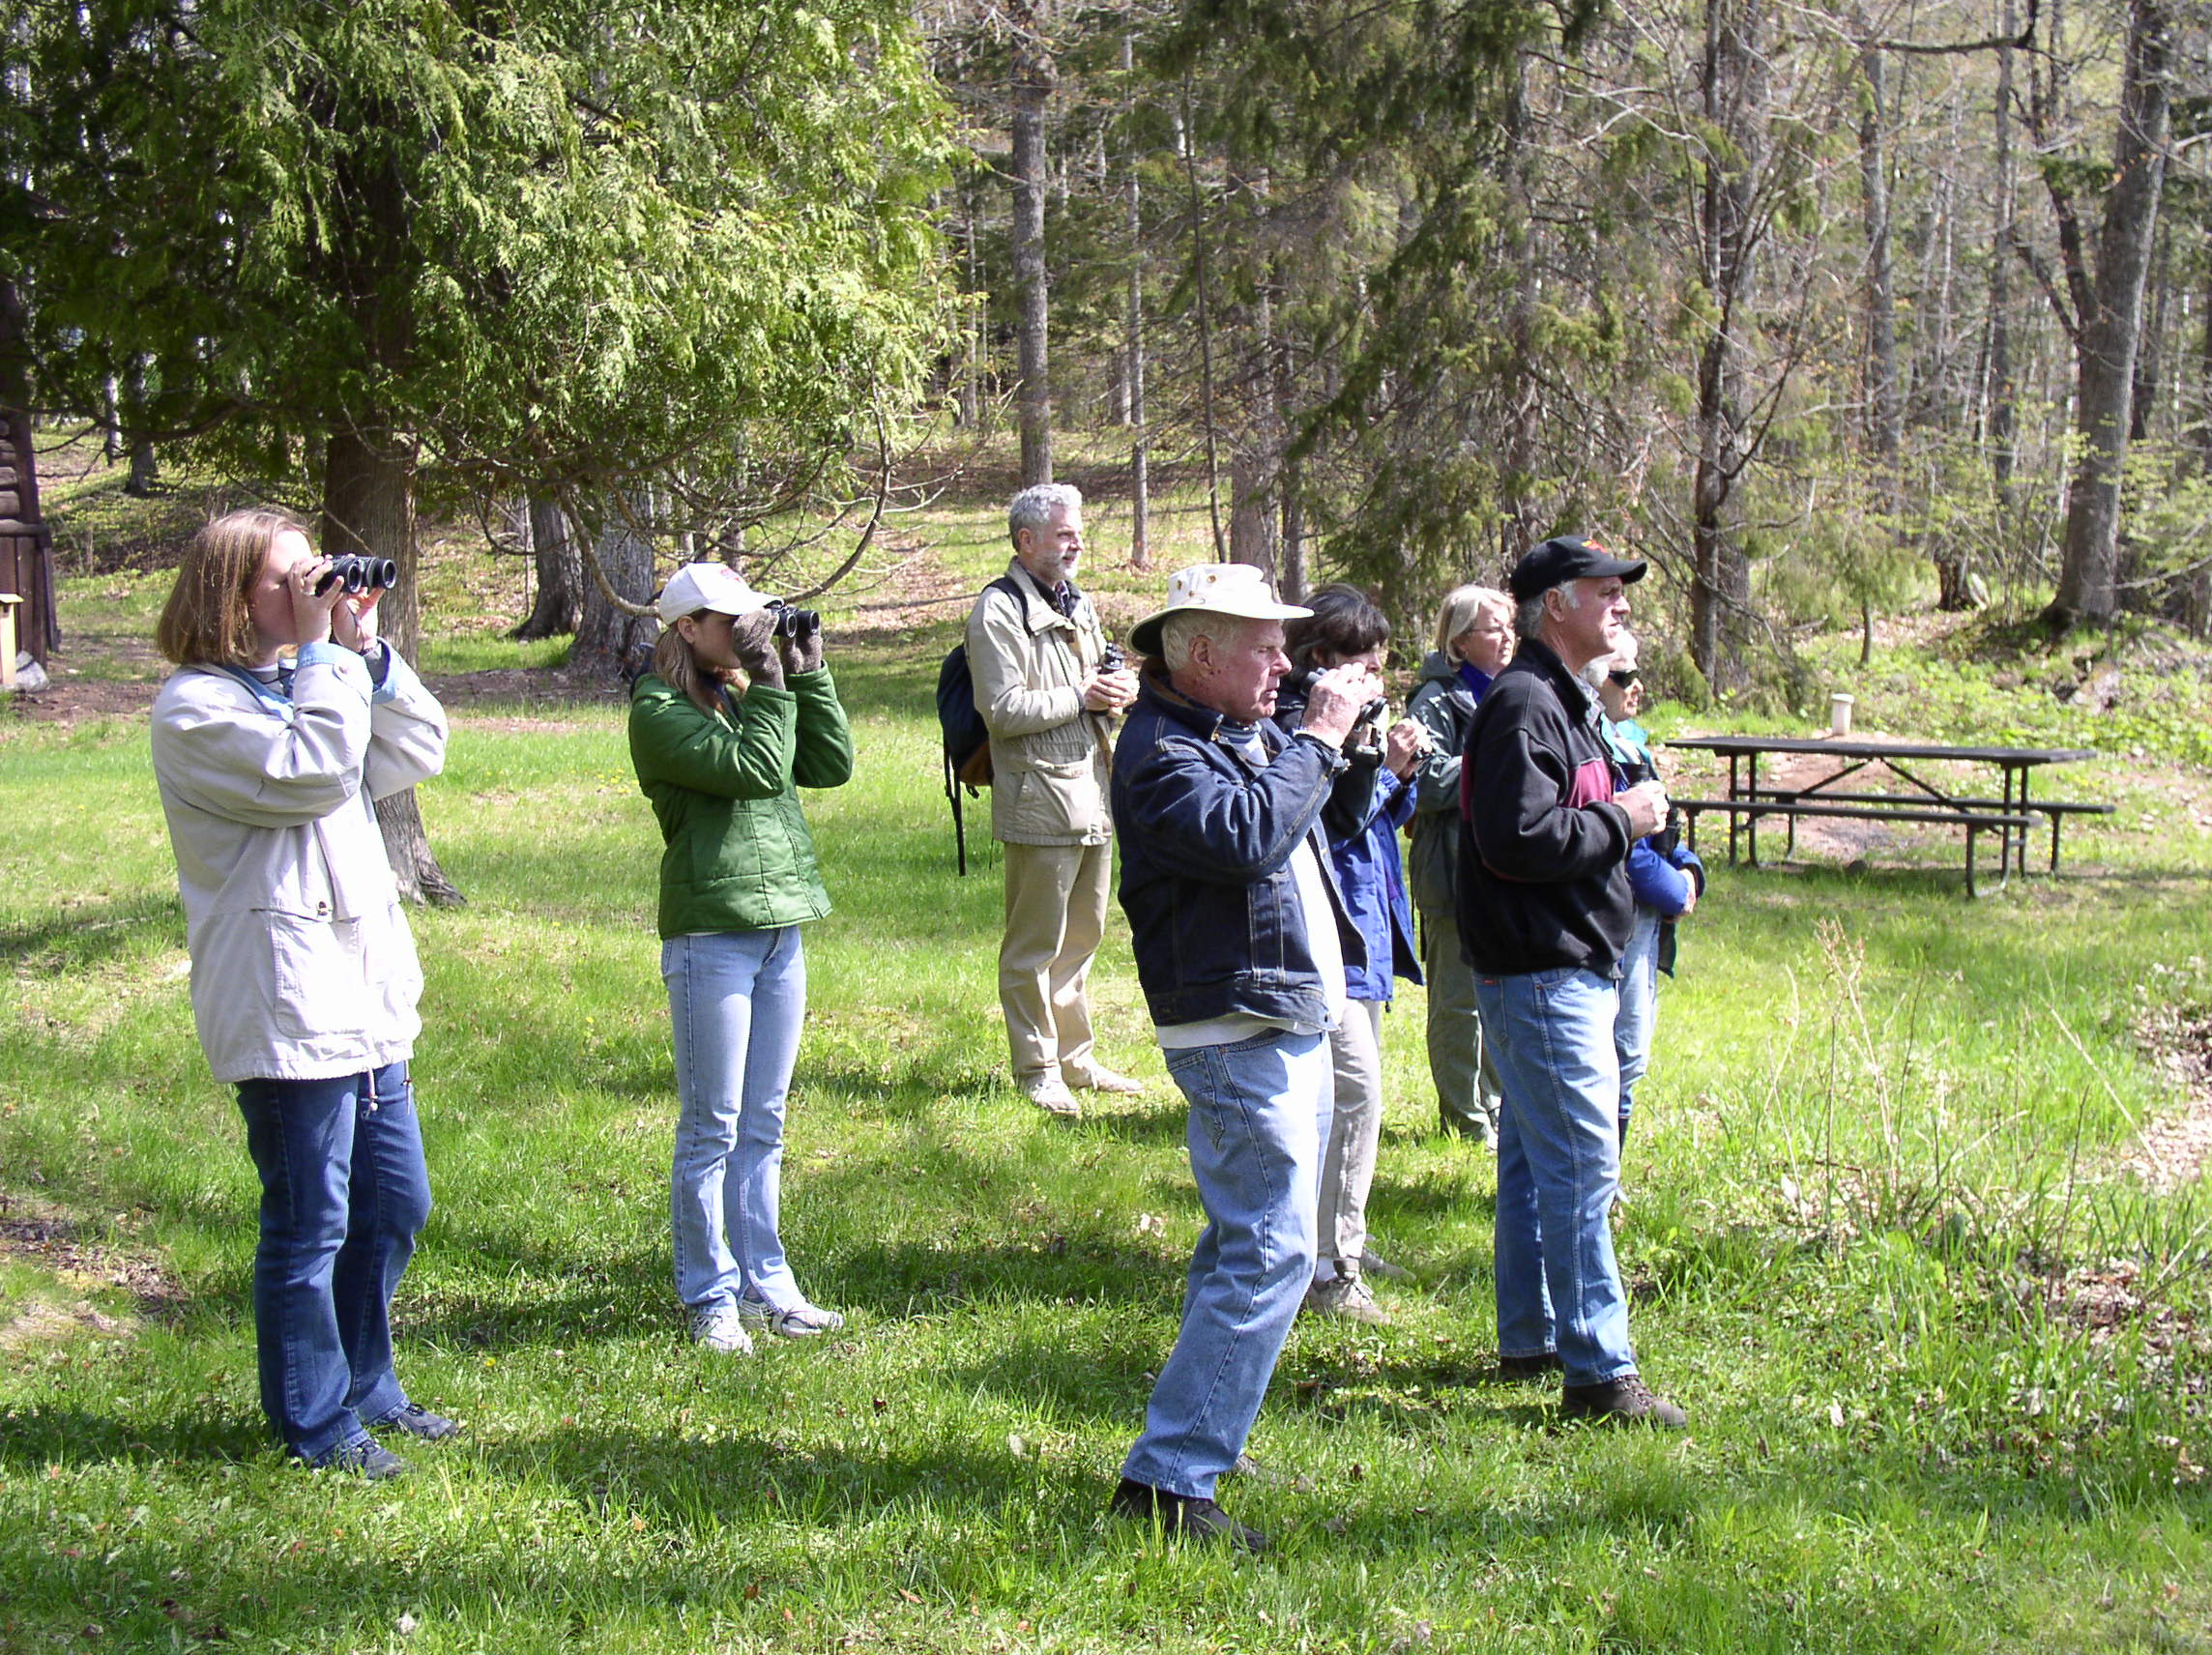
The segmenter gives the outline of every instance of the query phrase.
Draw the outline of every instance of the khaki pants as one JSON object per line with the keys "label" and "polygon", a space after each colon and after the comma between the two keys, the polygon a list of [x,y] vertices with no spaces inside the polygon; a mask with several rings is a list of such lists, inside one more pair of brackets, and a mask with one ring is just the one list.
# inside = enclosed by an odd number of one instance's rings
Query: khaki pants
{"label": "khaki pants", "polygon": [[1463,957],[1455,920],[1424,913],[1420,924],[1422,960],[1428,997],[1426,1031],[1428,1053],[1442,1129],[1485,1143],[1495,1143],[1501,1091],[1496,1061],[1483,1031],[1475,1000],[1473,973]]}
{"label": "khaki pants", "polygon": [[1324,1154],[1318,1208],[1318,1258],[1336,1261],[1338,1274],[1356,1277],[1367,1241],[1366,1209],[1374,1174],[1382,1118],[1382,1066],[1380,1049],[1382,1002],[1349,1000],[1340,1028],[1331,1034],[1329,1044],[1333,1073],[1333,1116]]}
{"label": "khaki pants", "polygon": [[1091,1070],[1093,1037],[1087,997],[1088,970],[1102,938],[1111,874],[1112,845],[1043,846],[1004,842],[1004,929],[999,962],[1000,996],[1007,1031],[1013,1076],[1018,1085],[1041,1076],[1085,1075]]}

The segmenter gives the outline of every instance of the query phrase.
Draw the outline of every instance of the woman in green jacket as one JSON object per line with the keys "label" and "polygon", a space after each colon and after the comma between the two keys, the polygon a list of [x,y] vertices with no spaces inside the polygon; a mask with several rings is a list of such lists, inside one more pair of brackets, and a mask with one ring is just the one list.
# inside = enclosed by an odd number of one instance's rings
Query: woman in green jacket
{"label": "woman in green jacket", "polygon": [[664,833],[658,917],[664,979],[670,996],[681,1111],[674,1147],[672,1204],[675,1280],[697,1342],[725,1354],[750,1351],[752,1331],[800,1338],[837,1329],[844,1318],[808,1302],[785,1259],[777,1228],[784,1109],[804,1009],[805,973],[799,926],[830,912],[796,787],[838,787],[851,777],[854,752],[849,725],[823,659],[819,625],[787,636],[776,625],[781,607],[719,563],[684,566],[663,589],[654,670],[634,687],[628,730],[633,766]]}

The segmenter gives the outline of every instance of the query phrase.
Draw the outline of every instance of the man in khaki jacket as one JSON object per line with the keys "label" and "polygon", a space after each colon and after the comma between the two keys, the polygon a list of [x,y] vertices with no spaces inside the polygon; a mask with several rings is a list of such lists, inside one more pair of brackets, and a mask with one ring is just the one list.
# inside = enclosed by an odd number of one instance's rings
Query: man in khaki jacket
{"label": "man in khaki jacket", "polygon": [[1078,1114],[1073,1088],[1130,1093],[1142,1088],[1096,1060],[1087,992],[1088,970],[1102,937],[1110,883],[1112,828],[1107,803],[1113,718],[1137,695],[1134,672],[1100,670],[1105,642],[1094,608],[1071,580],[1082,554],[1082,495],[1071,485],[1044,484],[1024,489],[1009,503],[1008,523],[1015,553],[1006,574],[984,588],[968,621],[967,647],[977,708],[989,731],[993,776],[992,828],[1004,848],[1005,924],[999,963],[999,983],[1015,1082],[1032,1101],[1055,1115]]}

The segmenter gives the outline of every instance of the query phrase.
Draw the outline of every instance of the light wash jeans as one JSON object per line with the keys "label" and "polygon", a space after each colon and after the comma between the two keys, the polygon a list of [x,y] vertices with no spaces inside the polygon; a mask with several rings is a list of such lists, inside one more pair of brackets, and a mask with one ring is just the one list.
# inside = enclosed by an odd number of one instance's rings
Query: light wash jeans
{"label": "light wash jeans", "polygon": [[1167,1067],[1189,1102],[1187,1139],[1194,1176],[1208,1221],[1190,1261],[1179,1337],[1151,1392],[1143,1433],[1128,1455],[1122,1473],[1129,1479],[1189,1498],[1211,1498],[1217,1479],[1239,1456],[1314,1270],[1318,1174],[1331,1112],[1331,1071],[1326,1035],[1270,1031],[1243,1041],[1164,1052]]}
{"label": "light wash jeans", "polygon": [[238,1084],[238,1100],[262,1187],[253,1293],[260,1395],[264,1411],[292,1454],[308,1463],[366,1437],[365,1427],[397,1412],[409,1401],[393,1371],[388,1308],[432,1204],[407,1065],[402,1061],[370,1073],[322,1080],[255,1079]]}
{"label": "light wash jeans", "polygon": [[1632,935],[1621,962],[1622,973],[1615,1037],[1619,1071],[1618,1132],[1624,1146],[1633,1108],[1633,1092],[1647,1067],[1656,1020],[1657,962],[1662,918],[1657,910],[1638,907]]}
{"label": "light wash jeans", "polygon": [[1619,1071],[1614,1040],[1619,1001],[1614,981],[1586,970],[1564,968],[1537,973],[1475,976],[1485,1031],[1495,1040],[1503,1091],[1499,1152],[1495,1260],[1499,1351],[1504,1356],[1532,1357],[1557,1349],[1568,1384],[1592,1385],[1637,1371],[1629,1337],[1627,1304],[1612,1241],[1610,1211],[1618,1182]]}
{"label": "light wash jeans", "polygon": [[785,1105],[804,1010],[806,977],[800,930],[787,928],[681,936],[663,942],[662,972],[669,993],[681,1110],[674,1146],[672,1192],[674,1271],[680,1299],[694,1313],[719,1304],[733,1307],[747,1291],[779,1311],[806,1304],[785,1259],[777,1226]]}

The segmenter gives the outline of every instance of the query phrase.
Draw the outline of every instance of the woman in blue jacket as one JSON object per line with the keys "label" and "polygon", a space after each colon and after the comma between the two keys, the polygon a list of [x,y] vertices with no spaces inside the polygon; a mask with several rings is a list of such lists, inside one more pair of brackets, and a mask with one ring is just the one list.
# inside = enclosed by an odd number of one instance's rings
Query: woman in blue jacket
{"label": "woman in blue jacket", "polygon": [[[1352,766],[1339,777],[1322,816],[1336,881],[1349,916],[1365,942],[1366,962],[1346,967],[1348,1008],[1343,1026],[1330,1036],[1335,1110],[1323,1166],[1315,1281],[1305,1299],[1307,1310],[1373,1324],[1387,1320],[1363,1277],[1405,1278],[1406,1272],[1377,1257],[1368,1245],[1366,1212],[1382,1124],[1381,1020],[1398,976],[1422,981],[1412,940],[1412,917],[1396,835],[1415,806],[1412,779],[1427,743],[1421,726],[1408,719],[1393,726],[1386,737],[1357,730],[1343,749]],[[1353,662],[1380,672],[1391,626],[1382,611],[1353,587],[1331,584],[1305,598],[1312,615],[1286,624],[1284,638],[1295,671],[1277,690],[1276,721],[1294,730],[1304,717],[1303,684],[1316,672]]]}
{"label": "woman in blue jacket", "polygon": [[[1677,832],[1671,828],[1636,841],[1626,862],[1636,905],[1634,931],[1624,955],[1615,1035],[1620,1074],[1619,1135],[1624,1144],[1633,1108],[1633,1090],[1647,1067],[1656,1016],[1657,975],[1662,970],[1673,975],[1675,921],[1693,910],[1703,886],[1703,867],[1695,853],[1680,847]],[[1635,639],[1624,634],[1615,654],[1592,663],[1603,710],[1601,728],[1613,759],[1617,790],[1656,778],[1658,772],[1646,734],[1634,718],[1644,700]]]}

